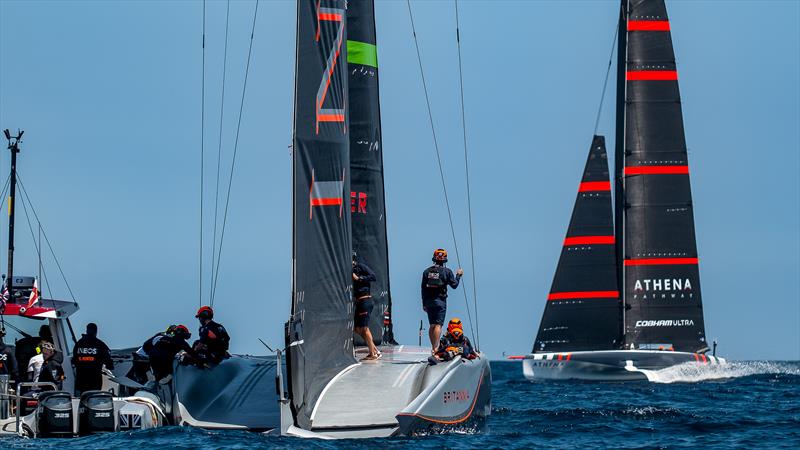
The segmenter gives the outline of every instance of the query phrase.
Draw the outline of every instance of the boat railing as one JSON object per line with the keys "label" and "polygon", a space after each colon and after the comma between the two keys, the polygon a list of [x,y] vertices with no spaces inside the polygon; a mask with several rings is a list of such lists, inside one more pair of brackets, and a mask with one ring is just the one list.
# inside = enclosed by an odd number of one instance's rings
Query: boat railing
{"label": "boat railing", "polygon": [[30,399],[31,397],[22,395],[21,392],[23,388],[30,388],[29,393],[35,389],[48,388],[47,390],[57,391],[58,389],[57,384],[50,382],[19,382],[17,386],[16,392],[14,397],[15,401],[16,417],[16,432],[21,435],[23,434],[20,427],[21,417],[21,403],[23,399]]}

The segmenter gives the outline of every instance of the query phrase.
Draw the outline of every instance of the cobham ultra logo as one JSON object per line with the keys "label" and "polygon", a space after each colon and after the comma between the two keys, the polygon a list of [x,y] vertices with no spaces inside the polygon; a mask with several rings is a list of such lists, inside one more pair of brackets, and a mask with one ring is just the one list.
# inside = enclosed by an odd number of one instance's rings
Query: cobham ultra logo
{"label": "cobham ultra logo", "polygon": [[667,278],[663,279],[636,279],[634,287],[633,299],[689,299],[693,298],[692,285],[688,278],[682,279]]}
{"label": "cobham ultra logo", "polygon": [[674,320],[640,320],[635,323],[635,327],[675,327],[694,326],[693,320],[689,319],[678,319]]}

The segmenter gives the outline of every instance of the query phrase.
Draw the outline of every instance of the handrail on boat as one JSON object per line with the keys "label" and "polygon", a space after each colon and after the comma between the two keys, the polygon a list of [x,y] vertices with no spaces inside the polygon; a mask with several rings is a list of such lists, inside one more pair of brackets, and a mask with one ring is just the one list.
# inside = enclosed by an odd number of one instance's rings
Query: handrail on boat
{"label": "handrail on boat", "polygon": [[37,388],[42,387],[51,387],[53,391],[58,391],[58,388],[56,384],[51,382],[19,382],[17,386],[15,398],[16,416],[16,431],[21,437],[22,435],[20,428],[20,422],[21,418],[20,414],[21,410],[20,406],[20,402],[22,398],[30,398],[28,397],[23,397],[20,392],[23,387]]}

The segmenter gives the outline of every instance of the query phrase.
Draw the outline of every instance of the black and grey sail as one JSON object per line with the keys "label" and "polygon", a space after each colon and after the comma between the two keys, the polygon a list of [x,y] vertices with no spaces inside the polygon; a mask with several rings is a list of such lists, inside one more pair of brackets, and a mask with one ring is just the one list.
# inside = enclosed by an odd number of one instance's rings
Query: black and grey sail
{"label": "black and grey sail", "polygon": [[348,3],[347,18],[347,41],[349,124],[351,181],[350,210],[352,217],[352,239],[353,251],[376,273],[376,281],[372,283],[371,290],[375,305],[369,325],[375,343],[394,343],[392,325],[385,196],[379,96],[379,85],[374,4],[372,0],[360,0]]}
{"label": "black and grey sail", "polygon": [[533,352],[545,352],[618,349],[621,341],[620,324],[621,320],[620,295],[617,283],[616,253],[613,226],[610,182],[605,140],[602,136],[594,135],[558,264],[534,346]]}
{"label": "black and grey sail", "polygon": [[346,56],[346,0],[299,0],[297,15],[297,48],[295,74],[293,157],[293,280],[291,317],[287,325],[287,369],[293,413],[299,426],[308,428],[313,409],[323,389],[336,374],[355,361],[352,344],[353,310],[351,295],[351,216],[346,206],[350,191],[350,183]]}
{"label": "black and grey sail", "polygon": [[622,173],[622,219],[623,240],[624,298],[629,308],[625,313],[625,346],[638,348],[668,344],[678,351],[697,352],[707,348],[705,336],[689,172],[677,71],[666,7],[663,0],[623,1],[627,47],[625,67],[619,67],[618,76],[625,78],[624,151],[616,160],[618,173]]}

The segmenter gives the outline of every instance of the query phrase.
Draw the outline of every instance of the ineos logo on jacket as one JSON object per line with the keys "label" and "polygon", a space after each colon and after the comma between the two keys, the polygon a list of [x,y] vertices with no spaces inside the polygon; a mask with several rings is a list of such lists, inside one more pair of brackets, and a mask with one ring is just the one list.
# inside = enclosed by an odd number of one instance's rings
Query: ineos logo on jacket
{"label": "ineos logo on jacket", "polygon": [[98,349],[96,348],[82,347],[77,349],[77,353],[80,354],[90,355],[94,355],[98,354]]}
{"label": "ineos logo on jacket", "polygon": [[0,354],[0,361],[6,361],[8,359],[8,355],[4,353],[2,354]]}

